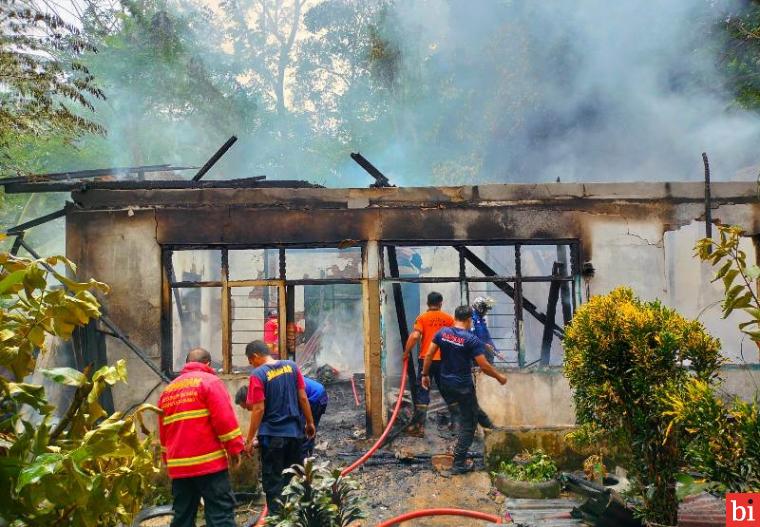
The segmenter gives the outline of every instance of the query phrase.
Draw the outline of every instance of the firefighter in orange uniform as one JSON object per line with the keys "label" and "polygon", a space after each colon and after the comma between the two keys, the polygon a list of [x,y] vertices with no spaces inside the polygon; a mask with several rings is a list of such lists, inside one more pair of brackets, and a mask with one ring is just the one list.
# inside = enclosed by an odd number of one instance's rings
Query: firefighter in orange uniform
{"label": "firefighter in orange uniform", "polygon": [[163,412],[159,421],[159,432],[163,460],[166,464],[172,483],[174,517],[170,527],[193,527],[199,503],[203,497],[206,525],[210,527],[235,527],[234,514],[235,502],[228,475],[228,463],[239,464],[244,443],[230,397],[223,382],[218,377],[210,366],[211,358],[209,352],[201,348],[196,348],[189,353],[180,376],[168,385],[160,397],[158,405]]}

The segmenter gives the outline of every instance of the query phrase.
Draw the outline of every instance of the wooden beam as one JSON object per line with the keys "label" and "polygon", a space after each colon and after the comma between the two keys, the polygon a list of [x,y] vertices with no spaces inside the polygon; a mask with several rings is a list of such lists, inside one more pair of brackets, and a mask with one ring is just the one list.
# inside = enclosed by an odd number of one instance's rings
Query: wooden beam
{"label": "wooden beam", "polygon": [[[559,298],[560,284],[559,280],[550,282],[547,306],[546,317],[546,323],[544,323],[544,327],[542,339],[541,358],[541,365],[550,365],[551,347],[554,335],[551,329],[555,323],[556,315],[556,309]],[[561,264],[555,262],[553,268],[553,274],[559,275]]]}
{"label": "wooden beam", "polygon": [[222,252],[221,272],[222,276],[221,322],[222,332],[221,338],[222,348],[222,358],[223,370],[226,374],[231,372],[232,352],[231,344],[232,338],[232,314],[231,297],[228,276],[229,278],[228,252],[225,248]]}
{"label": "wooden beam", "polygon": [[379,268],[379,244],[375,241],[369,241],[363,253],[363,268],[362,293],[364,337],[365,386],[366,422],[367,436],[379,437],[384,427],[386,414],[385,409],[382,361],[381,312]]}
{"label": "wooden beam", "polygon": [[[163,372],[173,371],[173,330],[171,272],[172,267],[171,258],[172,253],[171,250],[163,249],[162,254],[161,315],[160,325],[161,329],[161,368]],[[182,321],[181,312],[182,314],[181,305],[177,296],[177,305],[180,315],[180,321]]]}

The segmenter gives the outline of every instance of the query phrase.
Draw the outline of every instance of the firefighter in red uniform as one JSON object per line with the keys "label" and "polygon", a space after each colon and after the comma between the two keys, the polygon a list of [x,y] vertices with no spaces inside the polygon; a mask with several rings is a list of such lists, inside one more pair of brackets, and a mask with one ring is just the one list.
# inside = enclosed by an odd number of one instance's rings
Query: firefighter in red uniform
{"label": "firefighter in red uniform", "polygon": [[201,496],[204,502],[206,525],[210,527],[235,527],[234,514],[235,502],[228,475],[228,460],[237,465],[244,447],[244,443],[230,397],[224,385],[210,366],[211,357],[207,350],[196,348],[188,354],[185,365],[180,376],[167,386],[160,398],[158,405],[163,412],[159,421],[159,432],[163,459],[166,464],[172,483],[174,517],[170,527],[187,527],[195,525],[195,519]]}

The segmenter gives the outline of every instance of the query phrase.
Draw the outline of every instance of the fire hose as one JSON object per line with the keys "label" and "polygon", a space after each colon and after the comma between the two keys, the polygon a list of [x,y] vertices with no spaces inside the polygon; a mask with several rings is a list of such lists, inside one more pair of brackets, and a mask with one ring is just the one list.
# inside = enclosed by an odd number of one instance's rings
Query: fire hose
{"label": "fire hose", "polygon": [[[416,518],[428,516],[460,516],[487,521],[499,524],[503,523],[504,518],[484,513],[460,509],[446,508],[437,508],[412,511],[386,521],[376,527],[390,527],[401,522]],[[407,362],[411,359],[407,357],[404,362],[401,379],[399,394],[389,421],[381,436],[369,450],[350,465],[341,471],[341,476],[347,475],[366,462],[383,444],[391,430],[398,416],[402,402],[407,379]],[[268,510],[266,503],[254,527],[264,526]]]}

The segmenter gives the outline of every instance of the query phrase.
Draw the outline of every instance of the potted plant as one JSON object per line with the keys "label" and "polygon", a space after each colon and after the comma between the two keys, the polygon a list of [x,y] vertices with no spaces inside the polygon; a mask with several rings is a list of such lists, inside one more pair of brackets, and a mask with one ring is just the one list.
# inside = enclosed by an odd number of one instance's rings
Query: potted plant
{"label": "potted plant", "polygon": [[558,474],[557,466],[551,458],[541,450],[537,450],[531,453],[527,451],[509,461],[501,461],[498,471],[493,473],[494,485],[502,494],[515,498],[555,498],[559,496],[560,490],[560,484],[557,478]]}

